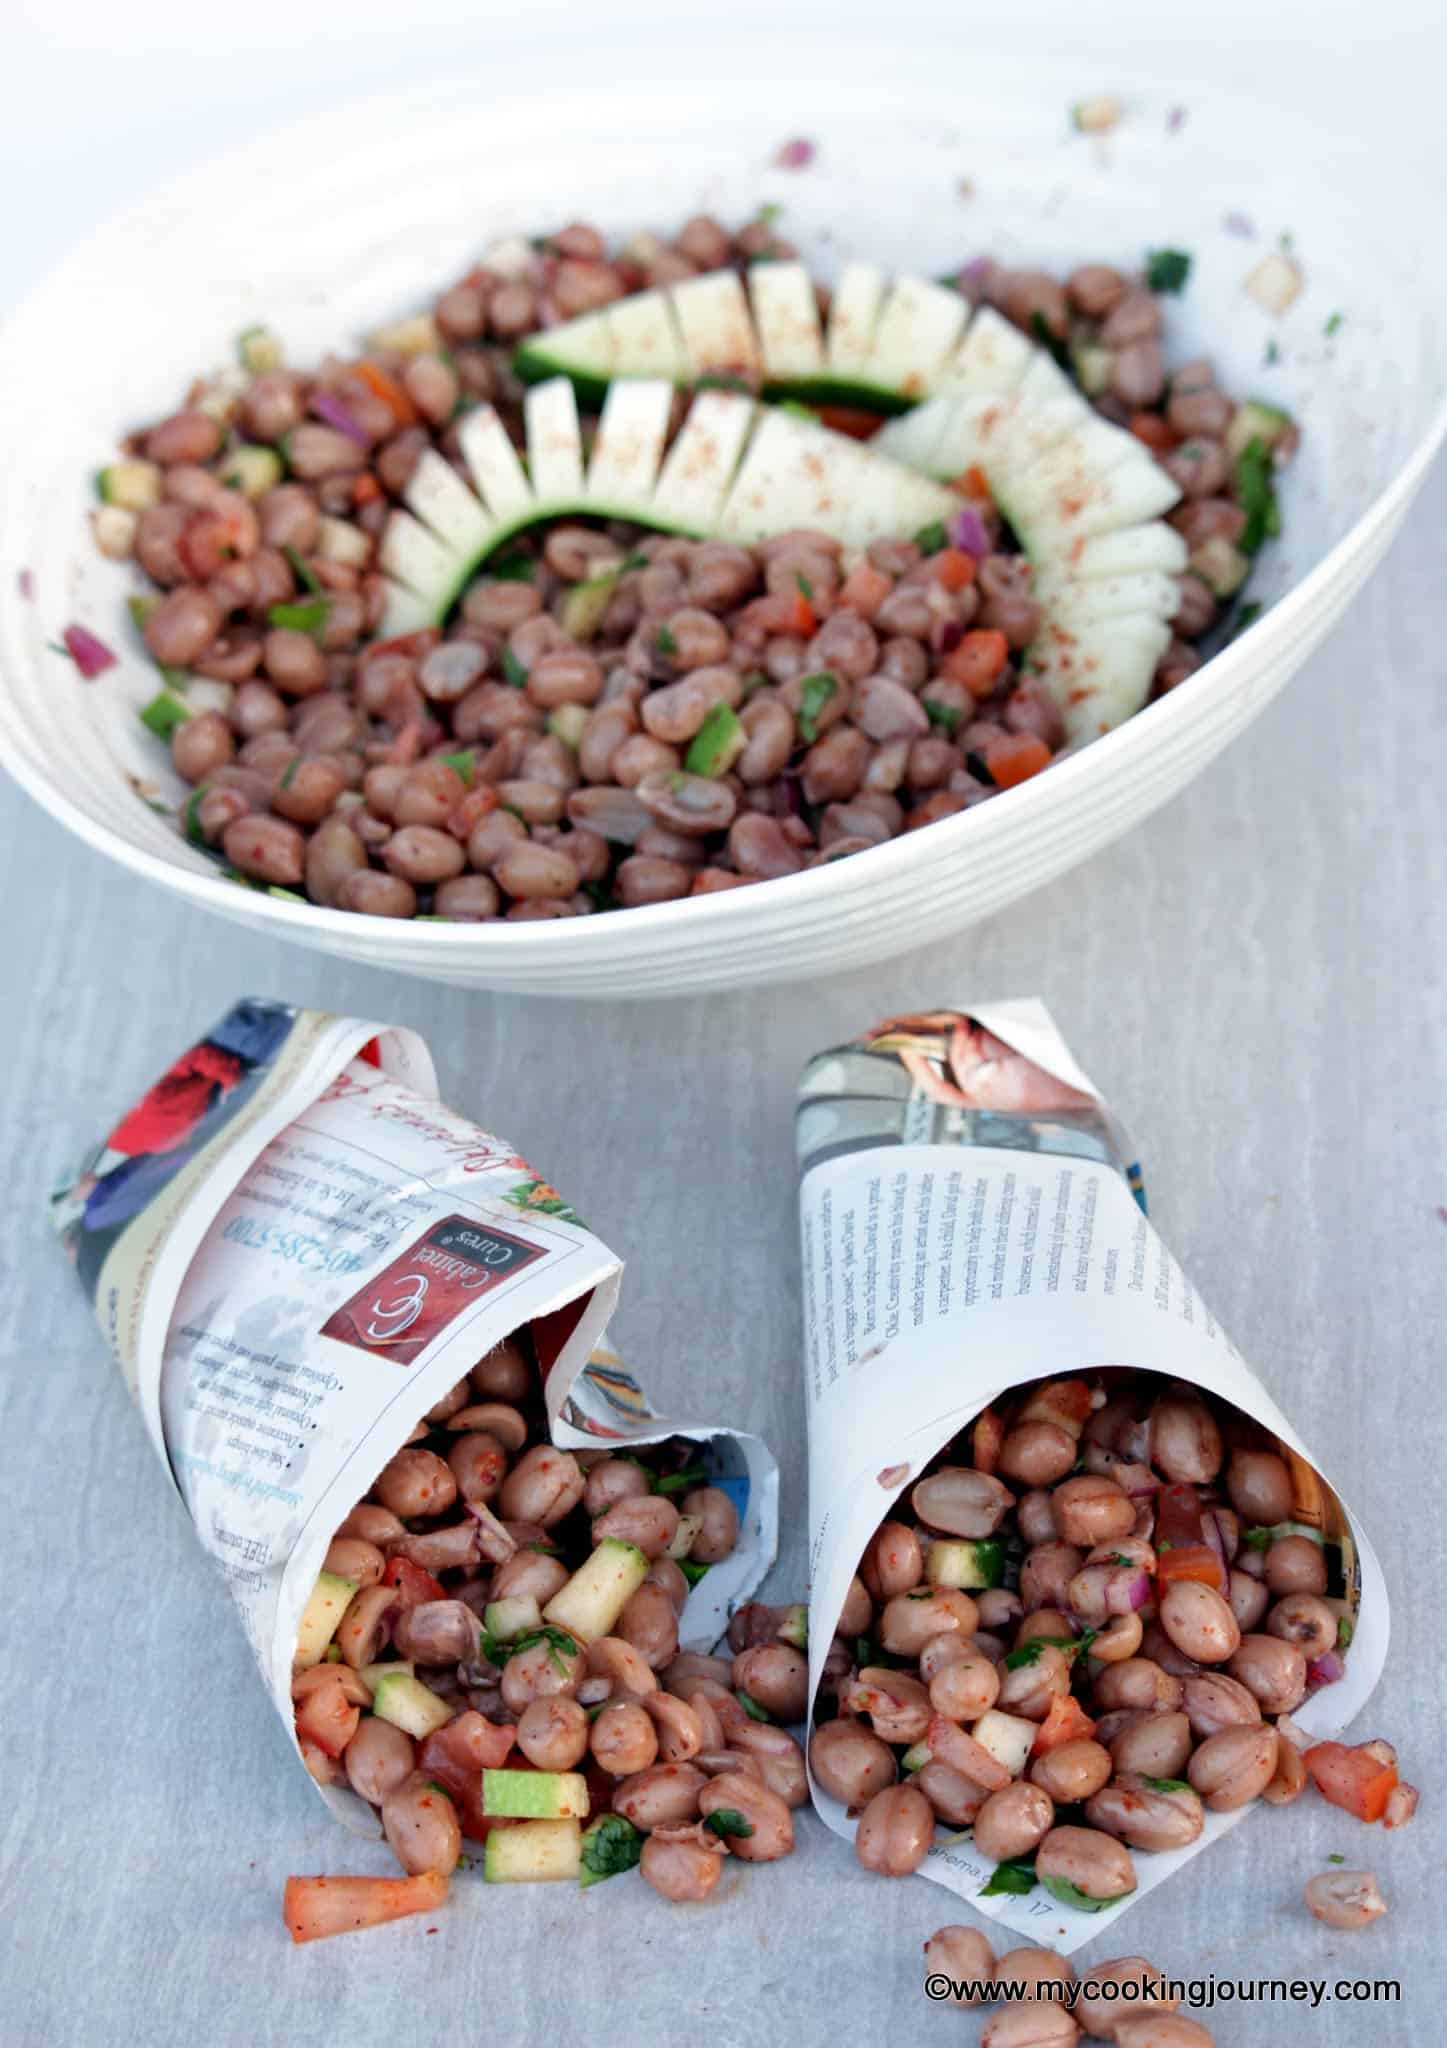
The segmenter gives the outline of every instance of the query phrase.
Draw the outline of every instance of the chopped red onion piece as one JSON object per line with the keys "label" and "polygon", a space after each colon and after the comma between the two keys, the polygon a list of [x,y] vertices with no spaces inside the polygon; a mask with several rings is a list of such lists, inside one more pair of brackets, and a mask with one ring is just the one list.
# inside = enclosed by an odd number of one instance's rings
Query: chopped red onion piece
{"label": "chopped red onion piece", "polygon": [[1237,209],[1226,213],[1223,222],[1223,228],[1226,233],[1241,239],[1254,239],[1256,231],[1254,224],[1250,217]]}
{"label": "chopped red onion piece", "polygon": [[951,544],[979,560],[985,558],[990,552],[989,540],[979,512],[972,506],[965,506],[952,515],[948,523],[948,533]]}
{"label": "chopped red onion piece", "polygon": [[1107,1588],[1107,1611],[1114,1616],[1138,1611],[1150,1601],[1152,1588],[1149,1575],[1141,1568],[1133,1574],[1127,1576],[1123,1571],[1113,1574]]}
{"label": "chopped red onion piece", "polygon": [[1344,1676],[1345,1668],[1343,1661],[1335,1651],[1329,1651],[1309,1664],[1307,1674],[1308,1686],[1315,1688],[1336,1682]]}
{"label": "chopped red onion piece", "polygon": [[1187,118],[1187,108],[1182,105],[1176,105],[1169,111],[1166,122],[1167,133],[1178,133],[1185,125]]}
{"label": "chopped red onion piece", "polygon": [[957,282],[962,290],[969,293],[980,293],[985,289],[993,272],[994,266],[992,259],[982,255],[967,262],[958,273]]}
{"label": "chopped red onion piece", "polygon": [[33,573],[27,566],[18,571],[17,584],[19,594],[25,601],[33,601],[35,594],[35,585]]}
{"label": "chopped red onion piece", "polygon": [[1222,1533],[1214,1512],[1207,1510],[1202,1514],[1202,1531],[1204,1542],[1216,1557],[1221,1571],[1221,1590],[1228,1588],[1230,1566]]}
{"label": "chopped red onion piece", "polygon": [[84,678],[93,679],[117,662],[116,654],[84,626],[73,624],[64,629],[62,637],[66,650]]}
{"label": "chopped red onion piece", "polygon": [[785,142],[778,150],[774,160],[777,167],[796,170],[805,168],[812,162],[817,152],[817,146],[813,141],[803,138],[795,138]]}
{"label": "chopped red onion piece", "polygon": [[341,400],[326,390],[315,390],[310,399],[310,408],[318,417],[365,449],[371,449],[371,438],[353,417]]}
{"label": "chopped red onion piece", "polygon": [[480,1525],[479,1544],[482,1555],[495,1565],[506,1562],[517,1552],[517,1541],[484,1503],[465,1500],[464,1506]]}

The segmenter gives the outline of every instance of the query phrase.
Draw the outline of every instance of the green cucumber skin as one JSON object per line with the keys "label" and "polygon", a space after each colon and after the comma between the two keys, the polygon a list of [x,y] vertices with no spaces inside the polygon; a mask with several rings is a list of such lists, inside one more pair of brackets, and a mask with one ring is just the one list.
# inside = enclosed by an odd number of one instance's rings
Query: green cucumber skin
{"label": "green cucumber skin", "polygon": [[[875,413],[883,419],[911,411],[927,393],[915,398],[874,385],[826,376],[765,381],[761,396],[768,401],[790,400],[812,406],[841,406]],[[610,383],[628,378],[628,371],[616,371],[611,379],[578,372],[553,358],[544,348],[526,341],[513,353],[512,368],[525,383],[536,383],[567,375],[574,388],[581,411],[599,411]],[[678,388],[693,389],[692,380],[684,380]]]}
{"label": "green cucumber skin", "polygon": [[582,500],[575,502],[554,501],[530,509],[508,522],[489,538],[487,545],[467,563],[433,611],[433,623],[444,624],[472,581],[491,555],[531,526],[566,517],[615,518],[694,540],[706,537],[696,529],[681,527],[675,523],[658,521],[647,508],[631,506],[603,506]]}

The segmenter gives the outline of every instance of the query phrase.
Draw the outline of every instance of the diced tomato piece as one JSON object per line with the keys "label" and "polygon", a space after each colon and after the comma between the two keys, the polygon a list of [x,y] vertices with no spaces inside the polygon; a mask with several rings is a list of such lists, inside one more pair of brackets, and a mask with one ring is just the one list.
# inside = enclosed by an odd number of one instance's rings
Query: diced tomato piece
{"label": "diced tomato piece", "polygon": [[1044,741],[1033,735],[1019,734],[993,742],[986,748],[984,758],[992,780],[1001,788],[1011,787],[1033,776],[1049,765],[1053,755]]}
{"label": "diced tomato piece", "polygon": [[424,1740],[419,1760],[419,1768],[442,1779],[444,1766],[474,1772],[487,1768],[500,1768],[508,1761],[517,1732],[513,1725],[492,1722],[477,1711],[470,1710],[460,1714]]}
{"label": "diced tomato piece", "polygon": [[1129,431],[1154,453],[1170,453],[1177,445],[1177,437],[1162,415],[1146,411],[1141,411],[1133,415],[1129,423]]}
{"label": "diced tomato piece", "polygon": [[377,363],[364,359],[357,364],[357,373],[370,390],[391,409],[399,425],[408,426],[416,423],[417,415],[416,410],[403,387]]}
{"label": "diced tomato piece", "polygon": [[979,465],[971,465],[956,481],[955,488],[964,495],[976,500],[990,502],[992,495],[987,476]]}
{"label": "diced tomato piece", "polygon": [[832,431],[862,441],[871,439],[884,423],[880,415],[865,409],[836,405],[827,405],[816,408],[820,423]]}
{"label": "diced tomato piece", "polygon": [[965,685],[978,700],[989,696],[1007,665],[1009,650],[1005,635],[995,629],[975,629],[965,633],[941,664],[942,673]]}
{"label": "diced tomato piece", "polygon": [[793,595],[788,616],[788,622],[784,628],[785,632],[805,638],[811,637],[817,629],[817,615],[812,604],[802,591],[796,591]]}
{"label": "diced tomato piece", "polygon": [[364,472],[357,475],[353,482],[351,493],[354,504],[358,506],[374,501],[382,495],[382,488],[376,477],[369,472]]}
{"label": "diced tomato piece", "polygon": [[894,587],[892,578],[866,561],[861,561],[850,571],[839,591],[839,606],[851,609],[864,619],[871,619]]}
{"label": "diced tomato piece", "polygon": [[930,558],[930,570],[933,579],[952,592],[957,592],[969,586],[974,580],[976,572],[975,558],[962,549],[947,545]]}
{"label": "diced tomato piece", "polygon": [[1192,1580],[1201,1582],[1224,1594],[1225,1589],[1219,1557],[1205,1544],[1172,1545],[1163,1551],[1157,1548],[1157,1567],[1156,1578],[1158,1587],[1177,1580]]}
{"label": "diced tomato piece", "polygon": [[995,1472],[1005,1433],[1002,1419],[993,1408],[985,1408],[977,1417],[973,1426],[972,1461],[976,1469],[989,1475]]}
{"label": "diced tomato piece", "polygon": [[360,1708],[348,1699],[339,1679],[331,1685],[319,1685],[306,1693],[296,1705],[295,1718],[298,1737],[312,1742],[333,1758],[339,1758],[356,1731],[360,1717]]}
{"label": "diced tomato piece", "polygon": [[1384,1764],[1365,1750],[1334,1742],[1323,1742],[1306,1751],[1303,1762],[1326,1800],[1368,1823],[1381,1819],[1399,1779],[1395,1764]]}
{"label": "diced tomato piece", "polygon": [[295,1944],[379,1925],[412,1914],[434,1910],[447,1899],[449,1878],[436,1871],[407,1877],[289,1877],[285,1884],[283,1918]]}
{"label": "diced tomato piece", "polygon": [[447,1598],[445,1588],[433,1575],[409,1560],[401,1557],[392,1557],[384,1570],[382,1583],[396,1588],[403,1609]]}
{"label": "diced tomato piece", "polygon": [[1032,1754],[1039,1755],[1065,1742],[1094,1736],[1096,1722],[1088,1716],[1073,1695],[1056,1695],[1032,1745]]}

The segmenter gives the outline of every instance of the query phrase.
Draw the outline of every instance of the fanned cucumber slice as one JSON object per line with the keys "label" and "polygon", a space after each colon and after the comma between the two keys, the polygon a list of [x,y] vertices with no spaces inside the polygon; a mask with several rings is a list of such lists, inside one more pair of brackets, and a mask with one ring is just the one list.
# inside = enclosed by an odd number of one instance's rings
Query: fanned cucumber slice
{"label": "fanned cucumber slice", "polygon": [[380,561],[390,580],[386,622],[390,634],[441,621],[494,549],[526,525],[569,515],[618,517],[663,530],[752,541],[792,526],[813,526],[855,549],[886,535],[908,535],[949,516],[959,501],[926,476],[814,421],[725,391],[700,391],[660,469],[676,394],[670,380],[619,380],[607,391],[586,479],[572,387],[563,379],[535,388],[525,409],[533,489],[491,406],[466,416],[459,436],[478,494],[437,455],[420,463],[409,494],[410,509],[393,513],[382,539]]}
{"label": "fanned cucumber slice", "polygon": [[403,496],[410,510],[456,553],[478,555],[488,547],[495,524],[487,515],[481,503],[456,472],[435,450],[429,448],[420,456]]}
{"label": "fanned cucumber slice", "polygon": [[1008,472],[1010,449],[1020,422],[1011,400],[987,393],[931,400],[883,428],[872,443],[883,452],[939,479],[956,478],[972,467],[980,467],[991,480]]}
{"label": "fanned cucumber slice", "polygon": [[942,394],[963,394],[985,392],[1004,394],[1014,391],[1024,378],[1037,351],[1019,331],[990,306],[977,310],[956,353],[943,367],[937,389]]}
{"label": "fanned cucumber slice", "polygon": [[1182,535],[1161,520],[1154,520],[1079,541],[1068,553],[1069,574],[1076,580],[1117,577],[1152,570],[1168,575],[1179,574],[1186,569],[1189,551]]}
{"label": "fanned cucumber slice", "polygon": [[435,622],[437,609],[431,602],[403,584],[388,577],[386,581],[386,601],[378,636],[388,639],[413,633]]}
{"label": "fanned cucumber slice", "polygon": [[1061,709],[1069,743],[1079,745],[1115,727],[1141,708],[1149,693],[1155,670],[1171,639],[1170,627],[1163,623],[1139,615],[1084,624],[1077,629],[1049,626],[1029,651],[1029,667],[1045,680]]}
{"label": "fanned cucumber slice", "polygon": [[813,282],[805,266],[797,261],[753,264],[748,274],[748,288],[765,376],[771,384],[784,384],[820,376],[824,365],[823,334]]}
{"label": "fanned cucumber slice", "polygon": [[616,373],[617,353],[614,345],[611,309],[604,308],[530,337],[517,348],[512,361],[517,372],[526,382],[568,375],[586,396],[601,391]]}
{"label": "fanned cucumber slice", "polygon": [[489,511],[498,522],[520,523],[534,504],[534,495],[517,454],[494,407],[484,404],[465,416],[459,430],[459,443],[475,484]]}
{"label": "fanned cucumber slice", "polygon": [[587,476],[586,496],[591,509],[621,517],[634,517],[652,501],[674,396],[673,384],[661,380],[639,381],[620,380],[611,387],[600,419]]}
{"label": "fanned cucumber slice", "polygon": [[935,389],[945,362],[959,341],[969,314],[969,304],[959,292],[915,277],[903,276],[896,282],[883,303],[863,376],[867,383],[910,399],[921,399]]}
{"label": "fanned cucumber slice", "polygon": [[525,396],[524,410],[529,469],[533,487],[540,502],[581,499],[584,483],[582,439],[573,384],[561,376],[530,388]]}
{"label": "fanned cucumber slice", "polygon": [[607,311],[610,339],[615,361],[627,365],[627,375],[650,378],[663,378],[675,383],[684,381],[688,374],[688,360],[679,326],[668,294],[661,290],[649,290],[614,303]]}
{"label": "fanned cucumber slice", "polygon": [[708,534],[717,528],[721,510],[751,428],[755,411],[753,402],[737,394],[707,391],[699,393],[664,463],[654,498],[654,515],[660,525],[690,533]]}
{"label": "fanned cucumber slice", "polygon": [[870,447],[788,413],[765,409],[721,512],[719,535],[745,544],[797,526],[828,532],[847,546],[862,546],[883,535],[908,535],[953,513],[958,502],[950,491],[878,454]]}
{"label": "fanned cucumber slice", "polygon": [[1024,373],[1015,389],[1016,397],[1025,405],[1034,407],[1062,397],[1078,397],[1077,388],[1070,377],[1043,348],[1033,347]]}
{"label": "fanned cucumber slice", "polygon": [[441,540],[410,513],[397,510],[388,521],[379,554],[380,565],[387,574],[425,600],[440,601],[453,587],[455,579],[464,570],[467,558]]}
{"label": "fanned cucumber slice", "polygon": [[877,266],[862,262],[847,263],[833,294],[826,343],[827,369],[837,376],[863,379],[871,355],[885,289],[883,275]]}
{"label": "fanned cucumber slice", "polygon": [[670,296],[681,334],[685,360],[692,378],[713,374],[753,376],[760,367],[758,343],[742,283],[735,272],[728,270],[693,278],[671,288]]}
{"label": "fanned cucumber slice", "polygon": [[1036,578],[1032,593],[1045,608],[1051,621],[1072,626],[1100,619],[1140,617],[1169,622],[1180,605],[1180,589],[1174,578],[1150,571],[1114,578],[1057,582],[1049,578]]}
{"label": "fanned cucumber slice", "polygon": [[1121,461],[1105,472],[1085,470],[1065,459],[1046,458],[1023,489],[1013,478],[1008,487],[1011,522],[1035,560],[1066,559],[1075,540],[1151,520],[1175,504],[1181,493],[1167,473],[1142,451],[1139,459]]}

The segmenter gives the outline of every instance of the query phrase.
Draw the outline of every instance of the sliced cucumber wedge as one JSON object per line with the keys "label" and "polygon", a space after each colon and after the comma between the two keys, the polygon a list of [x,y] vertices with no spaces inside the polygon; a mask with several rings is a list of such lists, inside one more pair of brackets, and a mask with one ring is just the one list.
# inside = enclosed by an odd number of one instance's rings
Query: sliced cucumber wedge
{"label": "sliced cucumber wedge", "polygon": [[1071,575],[1082,582],[1155,570],[1168,575],[1183,573],[1187,565],[1189,552],[1183,536],[1162,521],[1155,520],[1086,539],[1072,550],[1069,563]]}
{"label": "sliced cucumber wedge", "polygon": [[971,308],[960,292],[906,275],[895,283],[880,311],[872,347],[861,374],[866,383],[913,400],[924,398],[936,388],[946,362],[960,341]]}
{"label": "sliced cucumber wedge", "polygon": [[828,329],[826,354],[828,371],[841,378],[860,378],[871,354],[885,291],[884,275],[875,265],[853,261],[846,266],[833,293]]}
{"label": "sliced cucumber wedge", "polygon": [[1078,746],[1121,724],[1145,703],[1155,670],[1171,639],[1170,625],[1142,613],[1085,622],[1075,627],[1049,620],[1027,655],[1029,667],[1045,680],[1061,709],[1069,743]]}
{"label": "sliced cucumber wedge", "polygon": [[664,463],[653,498],[659,525],[688,533],[713,533],[754,420],[755,403],[737,394],[707,391],[698,394]]}
{"label": "sliced cucumber wedge", "polygon": [[804,264],[793,262],[755,264],[749,272],[748,287],[766,380],[773,384],[787,384],[821,377],[824,363],[823,333],[813,282]]}
{"label": "sliced cucumber wedge", "polygon": [[1046,607],[1052,619],[1076,622],[1137,614],[1168,621],[1179,607],[1180,591],[1175,579],[1156,571],[1144,571],[1122,576],[1084,580],[1036,575],[1031,594]]}
{"label": "sliced cucumber wedge", "polygon": [[691,379],[712,374],[754,378],[761,368],[759,346],[742,281],[729,269],[690,279],[671,288],[670,296],[682,338],[684,356]]}
{"label": "sliced cucumber wedge", "polygon": [[465,416],[459,431],[459,444],[477,489],[495,521],[511,520],[530,509],[535,496],[518,456],[494,407],[484,404]]}
{"label": "sliced cucumber wedge", "polygon": [[579,498],[585,489],[582,438],[573,385],[561,376],[529,389],[524,400],[525,430],[529,454],[529,467],[534,490],[540,499],[562,501]]}
{"label": "sliced cucumber wedge", "polygon": [[983,307],[975,314],[955,355],[942,372],[938,390],[941,395],[983,393],[1006,395],[1014,391],[1025,375],[1036,351],[1025,336],[993,308]]}
{"label": "sliced cucumber wedge", "polygon": [[529,382],[545,380],[560,375],[570,377],[586,404],[603,391],[614,374],[617,357],[613,336],[612,309],[604,308],[530,337],[514,352],[513,365],[519,376]]}
{"label": "sliced cucumber wedge", "polygon": [[867,445],[833,433],[811,420],[765,407],[719,517],[720,536],[746,544],[797,526],[829,532],[847,547],[861,547],[883,535],[909,535],[955,511],[958,502],[952,493],[883,456]]}
{"label": "sliced cucumber wedge", "polygon": [[528,524],[569,515],[617,518],[666,531],[752,541],[797,525],[824,530],[851,548],[884,536],[906,534],[947,517],[958,502],[947,489],[875,450],[796,415],[726,392],[701,390],[664,456],[677,389],[671,380],[620,380],[608,386],[586,475],[574,390],[567,378],[533,388],[526,404],[527,468],[521,462],[492,406],[481,406],[463,420],[458,440],[475,490],[437,454],[423,458],[408,489],[406,509],[393,513],[383,537],[379,560],[391,583],[383,631],[394,636],[443,619],[491,552]]}
{"label": "sliced cucumber wedge", "polygon": [[665,381],[619,381],[610,387],[600,419],[587,476],[586,495],[591,508],[625,518],[632,516],[634,507],[652,502],[674,397],[674,387]]}
{"label": "sliced cucumber wedge", "polygon": [[667,293],[653,289],[615,303],[608,311],[610,339],[615,360],[629,364],[629,374],[681,383],[688,377],[688,359],[679,323]]}

